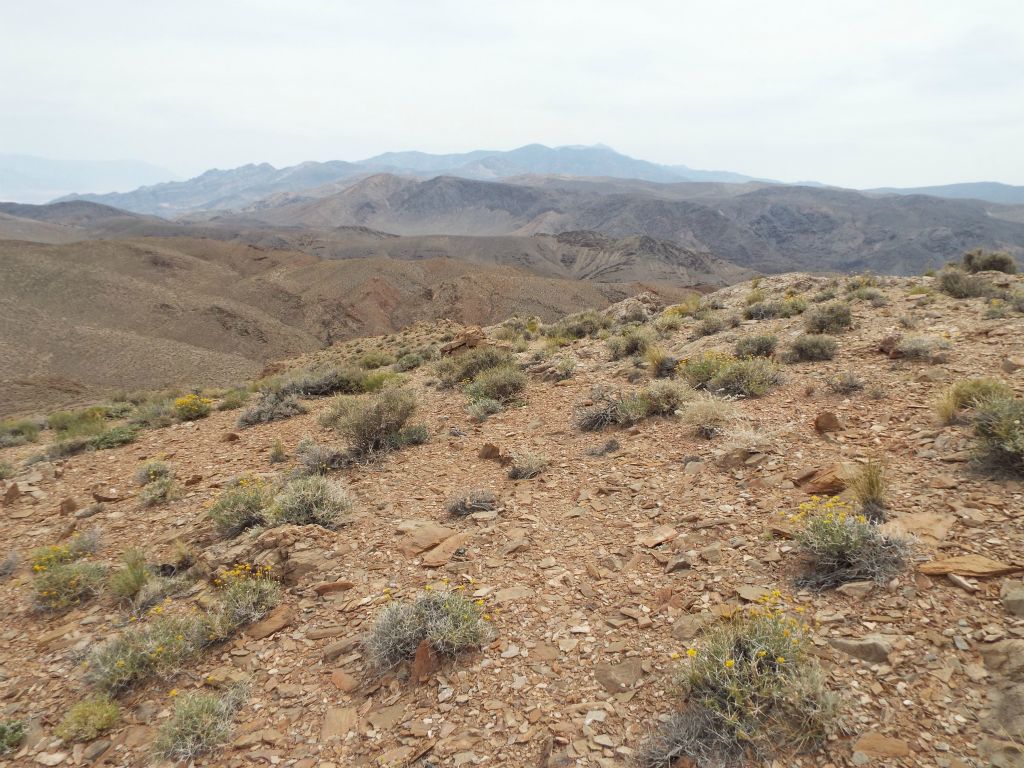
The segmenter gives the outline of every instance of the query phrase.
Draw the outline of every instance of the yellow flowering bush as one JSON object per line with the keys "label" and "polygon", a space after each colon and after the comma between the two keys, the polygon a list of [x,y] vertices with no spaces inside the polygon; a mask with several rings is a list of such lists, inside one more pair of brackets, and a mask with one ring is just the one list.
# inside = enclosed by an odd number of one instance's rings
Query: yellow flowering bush
{"label": "yellow flowering bush", "polygon": [[837,698],[826,689],[824,676],[809,650],[808,625],[786,610],[781,593],[775,591],[754,608],[734,615],[729,621],[710,630],[697,646],[689,648],[678,679],[686,706],[669,717],[640,750],[638,764],[646,768],[668,765],[677,757],[687,756],[700,765],[729,764],[750,756],[762,760],[776,755],[804,751],[823,742],[832,728],[837,712]]}
{"label": "yellow flowering bush", "polygon": [[174,400],[173,409],[175,417],[181,421],[189,421],[207,416],[212,411],[213,399],[201,397],[195,394],[189,394]]}

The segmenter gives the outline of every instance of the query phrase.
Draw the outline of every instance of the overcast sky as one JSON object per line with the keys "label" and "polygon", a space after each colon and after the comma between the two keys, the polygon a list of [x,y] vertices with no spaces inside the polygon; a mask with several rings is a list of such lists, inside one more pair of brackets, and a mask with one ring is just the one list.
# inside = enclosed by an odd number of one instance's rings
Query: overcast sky
{"label": "overcast sky", "polygon": [[183,175],[265,160],[279,166],[309,159],[361,159],[383,151],[409,149],[439,152],[511,148],[534,141],[551,145],[605,143],[622,152],[653,161],[732,171],[789,181],[810,179],[853,187],[922,185],[986,179],[1024,185],[1024,2],[1020,0],[723,1],[395,0],[65,0],[4,1],[0,33],[0,151],[72,159],[142,159]]}

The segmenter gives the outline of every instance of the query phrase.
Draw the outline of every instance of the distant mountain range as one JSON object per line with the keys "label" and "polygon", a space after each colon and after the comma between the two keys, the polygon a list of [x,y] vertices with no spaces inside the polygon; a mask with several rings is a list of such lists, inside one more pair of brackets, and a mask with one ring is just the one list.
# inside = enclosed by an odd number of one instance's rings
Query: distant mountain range
{"label": "distant mountain range", "polygon": [[1009,185],[996,182],[975,182],[911,188],[881,188],[865,191],[874,193],[908,195],[924,195],[954,199],[970,199],[981,200],[1008,205],[1024,205],[1024,186]]}
{"label": "distant mountain range", "polygon": [[132,189],[173,179],[174,175],[171,171],[148,163],[132,160],[104,161],[100,162],[60,160],[26,155],[0,154],[0,200],[14,200],[27,203],[44,203],[56,197],[86,190],[94,192],[109,192]]}

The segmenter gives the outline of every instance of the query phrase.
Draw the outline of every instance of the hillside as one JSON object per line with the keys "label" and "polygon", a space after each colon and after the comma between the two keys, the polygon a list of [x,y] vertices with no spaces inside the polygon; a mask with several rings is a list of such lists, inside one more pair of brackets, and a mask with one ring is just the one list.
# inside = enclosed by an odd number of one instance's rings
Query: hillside
{"label": "hillside", "polygon": [[[0,384],[4,391],[0,416],[89,400],[116,391],[173,386],[223,386],[254,377],[267,361],[290,357],[338,340],[393,331],[418,321],[446,318],[465,323],[489,323],[516,314],[546,318],[592,306],[604,306],[635,291],[633,277],[617,283],[615,274],[604,274],[605,283],[533,275],[510,267],[460,261],[421,252],[414,262],[381,257],[381,253],[339,261],[286,250],[268,250],[244,244],[178,237],[169,239],[101,240],[50,246],[0,240]],[[652,286],[668,297],[682,297],[687,291],[673,285]]]}
{"label": "hillside", "polygon": [[988,204],[915,196],[874,197],[846,190],[770,185],[733,186],[724,192],[714,186],[627,184],[611,181],[546,182],[535,187],[528,180],[508,184],[441,176],[424,182],[382,174],[371,177],[329,196],[250,211],[243,215],[281,226],[327,227],[356,225],[406,235],[442,233],[457,235],[527,235],[589,229],[616,238],[639,234],[674,243],[759,271],[785,272],[793,269],[851,271],[868,269],[889,274],[915,274],[937,267],[977,245],[1024,254],[1024,225],[992,216]]}
{"label": "hillside", "polygon": [[[824,768],[1019,765],[1024,644],[1023,472],[999,475],[980,454],[970,406],[941,420],[931,404],[953,384],[985,371],[1018,399],[1024,397],[1024,309],[943,295],[932,278],[883,278],[875,285],[791,273],[716,291],[701,317],[655,310],[641,326],[653,344],[679,362],[671,380],[652,381],[654,357],[612,356],[616,343],[587,337],[554,349],[543,337],[510,339],[514,326],[487,328],[494,343],[516,345],[512,363],[528,374],[524,390],[483,422],[469,418],[463,388],[442,389],[436,362],[402,373],[426,440],[331,469],[316,459],[357,445],[321,416],[349,412],[329,399],[305,399],[309,412],[243,430],[236,409],[140,432],[131,445],[27,464],[48,440],[0,450],[0,463],[10,463],[0,527],[13,553],[0,586],[10,625],[1,654],[5,716],[25,730],[10,758],[20,765],[145,764],[176,703],[200,693],[220,697],[247,680],[247,697],[227,713],[225,742],[200,762],[212,768],[270,763],[300,767],[382,765],[627,766],[647,752],[653,730],[674,727],[683,747],[693,749],[680,682],[693,673],[751,700],[742,725],[770,745],[773,764]],[[812,495],[838,496],[848,519],[882,537],[912,537],[900,562],[832,589],[795,585],[814,565],[801,537],[817,513],[799,517]],[[144,592],[119,604],[106,585],[53,610],[46,585],[59,583],[32,547],[61,543],[90,563],[117,569],[124,553],[139,549],[152,567]],[[312,504],[326,526],[267,517],[263,527],[239,532],[215,526],[210,511],[218,501],[252,488],[281,505],[294,497],[294,477],[320,467],[330,494]],[[749,398],[688,390],[707,351],[729,354],[738,342],[768,333],[779,342],[774,360],[755,364],[782,377]],[[654,385],[680,398],[665,413],[592,432],[580,430],[577,408],[602,402],[594,388],[630,395]],[[74,745],[53,735],[73,703],[106,685],[122,709],[107,731]],[[421,326],[387,337],[342,343],[292,362],[295,367],[341,363],[438,340],[438,331]],[[835,357],[787,364],[783,358],[812,317],[841,304],[851,309],[851,328],[831,328]],[[403,605],[416,600],[463,606],[454,626],[468,630],[447,655],[441,630],[408,642]],[[237,582],[267,588],[249,616],[191,643],[193,628],[225,605]],[[725,322],[748,312],[754,289],[765,302],[806,301],[803,315]],[[858,519],[867,468],[881,466],[883,481],[872,485],[883,525]],[[491,507],[455,517],[448,505],[476,488],[494,495]],[[769,639],[746,635],[719,657],[721,632],[776,621]],[[154,457],[171,466],[166,498],[132,479],[154,477]],[[512,480],[504,457],[520,465],[527,454],[547,460],[534,478]],[[758,706],[775,690],[793,693],[761,732]],[[840,699],[840,724],[812,708],[823,688]],[[1024,292],[1024,278],[987,275],[999,290]],[[167,644],[131,645],[162,627]],[[802,755],[786,752],[795,728],[806,741]],[[396,654],[395,664],[380,664],[382,648]],[[235,248],[224,262],[249,264]],[[695,765],[684,750],[675,768]],[[721,725],[724,745],[737,732]]]}

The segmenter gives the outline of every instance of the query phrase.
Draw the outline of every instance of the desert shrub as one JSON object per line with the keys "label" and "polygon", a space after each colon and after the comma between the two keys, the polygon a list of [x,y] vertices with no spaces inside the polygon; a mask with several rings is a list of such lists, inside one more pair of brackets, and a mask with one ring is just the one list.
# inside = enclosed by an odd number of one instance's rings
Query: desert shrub
{"label": "desert shrub", "polygon": [[172,477],[162,477],[146,484],[139,493],[138,497],[141,504],[146,507],[154,506],[168,502],[178,493],[177,485]]}
{"label": "desert shrub", "polygon": [[4,579],[8,578],[18,571],[21,561],[19,555],[13,551],[7,553],[0,561],[0,578]]}
{"label": "desert shrub", "polygon": [[1007,300],[1014,311],[1024,314],[1024,290],[1015,290],[1008,296]]}
{"label": "desert shrub", "polygon": [[651,376],[655,378],[667,378],[673,376],[679,361],[659,347],[651,346],[646,351],[644,356]]}
{"label": "desert shrub", "polygon": [[323,397],[335,394],[356,394],[368,391],[376,386],[371,379],[377,375],[372,375],[363,370],[347,367],[328,367],[296,372],[290,375],[288,379],[279,385],[277,391],[283,395],[293,395],[299,397]]}
{"label": "desert shrub", "polygon": [[149,577],[127,605],[133,615],[137,617],[144,615],[155,606],[172,596],[189,589],[195,581],[186,573],[179,573],[172,576],[164,576],[156,574],[149,574]]}
{"label": "desert shrub", "polygon": [[130,425],[120,425],[106,430],[88,440],[88,448],[94,450],[102,450],[109,449],[132,443],[137,439],[137,427]]}
{"label": "desert shrub", "polygon": [[351,500],[340,485],[318,475],[291,479],[276,496],[266,515],[266,522],[271,525],[295,524],[300,525],[315,524],[328,528],[334,528],[341,524],[343,517],[351,509]]}
{"label": "desert shrub", "polygon": [[106,567],[99,563],[75,561],[55,564],[49,567],[34,565],[33,590],[36,605],[41,609],[51,611],[62,611],[100,594],[106,577]]}
{"label": "desert shrub", "polygon": [[348,458],[345,452],[326,445],[319,444],[310,437],[303,437],[296,447],[296,458],[305,474],[324,475],[331,471],[345,466],[348,462]]}
{"label": "desert shrub", "polygon": [[601,330],[609,327],[612,323],[609,318],[594,310],[587,310],[582,312],[569,315],[555,323],[542,329],[542,333],[547,336],[557,337],[561,336],[576,339],[595,336]]}
{"label": "desert shrub", "polygon": [[965,409],[973,409],[983,402],[995,398],[1013,398],[1013,389],[1001,379],[982,377],[968,379],[957,382],[946,390],[940,397],[936,404],[936,410],[941,420],[947,424],[955,422],[962,414]]}
{"label": "desert shrub", "polygon": [[1024,475],[1024,400],[999,396],[988,398],[976,404],[974,426],[980,446],[980,461],[987,468],[1007,471]]}
{"label": "desert shrub", "polygon": [[395,361],[394,357],[387,353],[379,350],[375,350],[364,354],[360,360],[360,366],[368,370],[374,370],[385,366],[392,365]]}
{"label": "desert shrub", "polygon": [[979,249],[964,253],[962,260],[963,269],[972,274],[982,271],[997,271],[1009,274],[1015,274],[1017,270],[1016,262],[1010,254],[1005,252],[987,252]]}
{"label": "desert shrub", "polygon": [[321,424],[343,435],[349,441],[349,454],[356,458],[363,458],[414,443],[412,434],[404,431],[408,420],[415,411],[415,399],[411,393],[399,387],[383,389],[380,393],[359,398],[347,397],[337,398],[321,417]]}
{"label": "desert shrub", "polygon": [[7,719],[0,722],[0,756],[5,755],[17,749],[24,741],[27,732],[25,722],[21,720]]}
{"label": "desert shrub", "polygon": [[161,726],[154,742],[154,752],[161,759],[176,762],[190,762],[228,742],[232,733],[234,716],[246,699],[248,692],[245,686],[235,685],[221,696],[205,693],[188,693],[176,698],[171,718]]}
{"label": "desert shrub", "polygon": [[418,353],[407,353],[398,358],[393,366],[396,371],[405,372],[413,370],[419,367],[423,363],[423,359]]}
{"label": "desert shrub", "polygon": [[258,621],[268,614],[281,600],[281,587],[269,574],[269,568],[258,567],[254,568],[248,564],[240,564],[231,568],[218,580],[220,605],[216,612],[217,632],[225,638],[242,627]]}
{"label": "desert shrub", "polygon": [[106,410],[98,405],[72,411],[58,411],[51,414],[47,417],[47,424],[49,428],[55,431],[60,439],[93,436],[104,430],[106,422]]}
{"label": "desert shrub", "polygon": [[60,544],[37,548],[31,551],[30,561],[36,573],[43,568],[59,564],[72,562],[97,552],[101,541],[101,534],[100,529],[95,527],[76,534],[65,544]]}
{"label": "desert shrub", "polygon": [[604,456],[617,450],[621,447],[619,443],[615,438],[611,438],[601,445],[601,446],[588,449],[586,453],[590,456]]}
{"label": "desert shrub", "polygon": [[690,388],[666,381],[655,381],[642,388],[636,393],[636,397],[640,402],[643,416],[671,415],[694,396]]}
{"label": "desert shrub", "polygon": [[391,602],[379,612],[365,640],[365,648],[374,666],[382,670],[389,669],[404,660],[412,658],[421,642],[426,641],[439,654],[452,657],[470,648],[477,648],[490,638],[492,630],[483,611],[483,600],[473,601],[464,596],[460,591],[427,591],[412,601]]}
{"label": "desert shrub", "polygon": [[471,400],[488,399],[506,403],[512,400],[527,387],[528,379],[526,374],[516,366],[510,364],[490,368],[479,373],[465,389],[466,394]]}
{"label": "desert shrub", "polygon": [[600,431],[606,427],[623,423],[621,406],[622,398],[613,396],[606,393],[602,393],[595,397],[595,403],[590,406],[580,406],[575,409],[572,424],[582,431],[589,432]]}
{"label": "desert shrub", "polygon": [[832,391],[838,394],[848,394],[863,389],[865,385],[862,379],[854,371],[844,371],[836,376],[828,379],[827,384]]}
{"label": "desert shrub", "polygon": [[272,464],[283,463],[287,458],[287,453],[283,443],[280,439],[276,439],[272,445],[268,453],[268,461]]}
{"label": "desert shrub", "polygon": [[776,365],[762,358],[751,358],[731,362],[719,370],[705,387],[710,391],[737,397],[761,397],[780,383],[781,376]]}
{"label": "desert shrub", "polygon": [[748,306],[764,303],[768,297],[766,291],[762,288],[756,286],[744,296],[744,304]]}
{"label": "desert shrub", "polygon": [[12,447],[26,443],[37,441],[40,428],[38,423],[27,419],[13,420],[0,421],[0,448]]}
{"label": "desert shrub", "polygon": [[861,513],[871,521],[876,522],[884,521],[886,514],[886,495],[888,485],[885,466],[881,461],[872,459],[867,462],[851,480],[849,487],[860,506]]}
{"label": "desert shrub", "polygon": [[937,274],[937,287],[943,293],[953,298],[961,299],[992,296],[997,293],[995,286],[980,275],[974,275],[955,268],[945,268]]}
{"label": "desert shrub", "polygon": [[801,314],[807,309],[807,303],[804,299],[797,297],[789,297],[780,301],[761,301],[748,305],[744,310],[743,314],[745,319],[752,320],[768,319],[781,317],[786,318]]}
{"label": "desert shrub", "polygon": [[629,329],[618,335],[610,337],[606,342],[608,347],[611,360],[618,360],[629,356],[643,354],[653,342],[650,335],[644,328]]}
{"label": "desert shrub", "polygon": [[571,378],[577,366],[577,359],[571,355],[565,355],[558,360],[554,368],[556,379],[560,381]]}
{"label": "desert shrub", "polygon": [[675,314],[670,314],[667,310],[653,322],[653,326],[656,332],[662,336],[666,336],[680,329],[683,325],[682,316]]}
{"label": "desert shrub", "polygon": [[1011,304],[1002,298],[993,297],[986,303],[984,311],[982,315],[983,319],[1002,319],[1009,316],[1011,308]]}
{"label": "desert shrub", "polygon": [[217,405],[217,410],[221,411],[234,410],[242,407],[247,403],[251,393],[247,389],[241,388],[233,388],[224,393]]}
{"label": "desert shrub", "polygon": [[265,390],[260,396],[256,403],[244,410],[238,419],[238,426],[244,428],[287,418],[308,412],[306,408],[298,401],[294,395]]}
{"label": "desert shrub", "polygon": [[485,489],[475,489],[453,496],[446,501],[445,508],[449,515],[456,517],[465,517],[475,512],[492,511],[496,509],[498,504],[498,497],[492,492]]}
{"label": "desert shrub", "polygon": [[8,462],[0,462],[0,480],[5,480],[14,476],[16,471],[14,465]]}
{"label": "desert shrub", "polygon": [[453,388],[461,383],[470,381],[483,371],[495,367],[514,364],[514,358],[510,352],[496,347],[484,346],[468,350],[460,354],[445,358],[435,364],[435,372],[443,388]]}
{"label": "desert shrub", "polygon": [[912,360],[922,360],[929,361],[934,359],[940,352],[949,348],[951,344],[943,339],[924,336],[908,336],[901,339],[896,346],[896,352],[905,359]]}
{"label": "desert shrub", "polygon": [[660,725],[639,751],[635,763],[641,768],[665,768],[681,758],[691,765],[720,767],[745,764],[749,760],[767,764],[773,757],[805,752],[824,743],[834,730],[838,719],[838,697],[826,688],[826,677],[814,657],[808,627],[776,605],[770,604],[735,614],[732,619],[711,629],[697,646],[687,650],[688,666],[679,672],[679,687],[685,705]]}
{"label": "desert shrub", "polygon": [[874,303],[880,301],[884,301],[884,294],[876,288],[872,287],[864,286],[855,289],[849,292],[849,295],[854,298]]}
{"label": "desert shrub", "polygon": [[683,360],[679,369],[684,378],[694,387],[705,388],[716,375],[725,368],[735,362],[735,358],[725,353],[714,350],[707,350],[694,357]]}
{"label": "desert shrub", "polygon": [[833,289],[827,288],[813,295],[811,300],[815,303],[822,303],[836,299],[838,293]]}
{"label": "desert shrub", "polygon": [[131,424],[144,428],[158,428],[170,426],[174,421],[173,400],[168,399],[154,399],[143,401],[137,405],[129,420]]}
{"label": "desert shrub", "polygon": [[229,537],[236,536],[245,530],[265,523],[266,513],[272,497],[271,490],[261,478],[249,476],[242,476],[222,492],[207,513],[220,534]]}
{"label": "desert shrub", "polygon": [[525,454],[515,457],[508,471],[508,477],[514,480],[537,478],[547,467],[550,463],[546,457],[530,454]]}
{"label": "desert shrub", "polygon": [[791,346],[791,358],[795,361],[816,361],[831,360],[835,355],[838,349],[838,342],[834,337],[823,334],[803,334],[795,339]]}
{"label": "desert shrub", "polygon": [[694,329],[694,338],[700,338],[716,334],[725,329],[727,325],[726,321],[720,314],[709,314],[699,321]]}
{"label": "desert shrub", "polygon": [[798,511],[789,519],[802,524],[795,537],[803,557],[802,572],[797,580],[798,586],[815,589],[828,589],[851,581],[870,580],[880,584],[885,584],[904,569],[909,552],[909,544],[904,540],[882,533],[877,523],[870,521],[865,515],[853,514],[846,503],[835,497],[823,501],[816,497],[800,505]]}
{"label": "desert shrub", "polygon": [[501,403],[495,400],[488,398],[480,398],[470,402],[467,406],[466,410],[469,415],[474,421],[481,422],[485,421],[488,417],[502,411],[503,407]]}
{"label": "desert shrub", "polygon": [[180,421],[190,421],[205,417],[211,412],[213,403],[212,399],[193,394],[189,394],[175,399],[173,405],[174,415]]}
{"label": "desert shrub", "polygon": [[733,420],[735,413],[735,407],[731,401],[704,396],[687,403],[681,414],[682,423],[692,428],[694,432],[702,437],[709,439],[721,434],[729,423]]}
{"label": "desert shrub", "polygon": [[139,550],[129,550],[122,557],[122,566],[110,575],[107,586],[111,594],[120,601],[125,602],[132,601],[149,580],[151,576],[144,553]]}
{"label": "desert shrub", "polygon": [[852,327],[852,311],[848,303],[840,301],[833,301],[821,305],[806,313],[804,322],[807,332],[811,334],[835,333]]}
{"label": "desert shrub", "polygon": [[120,716],[120,708],[105,694],[94,694],[78,702],[71,707],[55,730],[56,736],[69,742],[79,742],[92,741],[115,726]]}
{"label": "desert shrub", "polygon": [[735,346],[735,351],[736,357],[741,358],[761,357],[768,358],[772,356],[777,346],[777,337],[773,335],[758,335],[746,337],[738,341]]}
{"label": "desert shrub", "polygon": [[174,468],[170,463],[160,460],[151,460],[144,463],[137,468],[134,477],[136,483],[142,486],[160,479],[171,478],[174,476]]}

